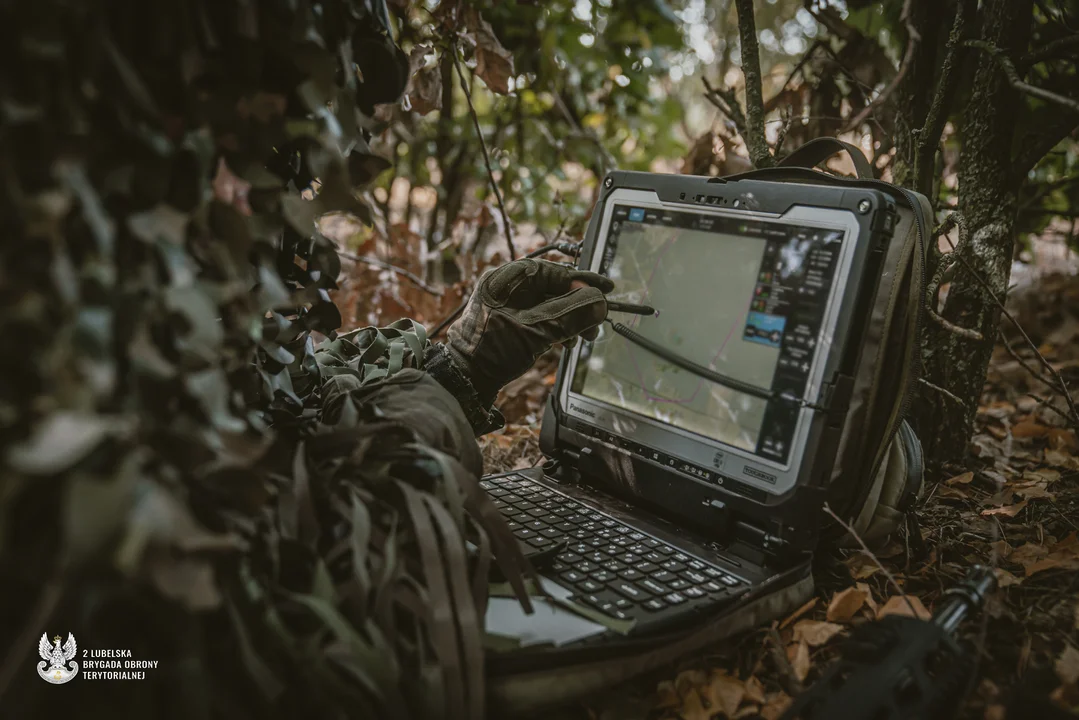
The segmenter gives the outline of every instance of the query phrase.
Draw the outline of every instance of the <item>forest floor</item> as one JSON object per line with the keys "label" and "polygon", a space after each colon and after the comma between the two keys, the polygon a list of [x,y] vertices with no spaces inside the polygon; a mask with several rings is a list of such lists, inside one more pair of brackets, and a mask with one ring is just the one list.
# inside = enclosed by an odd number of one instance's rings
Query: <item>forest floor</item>
{"label": "forest floor", "polygon": [[[1045,717],[1028,703],[1047,701],[1075,709],[1079,704],[1079,442],[1062,395],[1055,395],[1030,372],[1044,373],[1034,350],[1013,341],[1014,354],[1001,344],[994,354],[966,461],[927,471],[925,490],[916,510],[921,528],[921,540],[900,534],[872,558],[862,552],[834,551],[819,555],[815,571],[816,597],[785,619],[740,637],[565,711],[564,717],[620,720],[634,718],[700,720],[729,717],[778,717],[798,689],[810,686],[837,655],[837,648],[853,627],[889,613],[931,613],[944,590],[960,581],[970,566],[979,563],[994,568],[1001,587],[977,620],[966,624],[963,635],[980,650],[979,678],[962,711],[965,718]],[[1079,277],[1054,274],[1013,293],[1008,305],[1043,357],[1072,387],[1079,383]],[[502,392],[499,405],[509,421],[505,429],[482,439],[488,472],[531,467],[541,458],[537,442],[542,405],[554,381],[555,356],[553,352]],[[1005,711],[1018,696],[1025,705],[1022,714]]]}

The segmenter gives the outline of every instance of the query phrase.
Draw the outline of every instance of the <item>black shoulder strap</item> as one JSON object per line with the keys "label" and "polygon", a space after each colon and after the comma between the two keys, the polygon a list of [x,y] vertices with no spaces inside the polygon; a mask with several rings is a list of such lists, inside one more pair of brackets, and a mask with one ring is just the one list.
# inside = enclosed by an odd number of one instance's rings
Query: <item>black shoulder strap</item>
{"label": "black shoulder strap", "polygon": [[813,168],[835,154],[845,152],[851,157],[859,179],[873,179],[874,175],[872,166],[860,149],[851,144],[833,137],[822,137],[810,141],[802,145],[777,164],[781,167],[794,167]]}

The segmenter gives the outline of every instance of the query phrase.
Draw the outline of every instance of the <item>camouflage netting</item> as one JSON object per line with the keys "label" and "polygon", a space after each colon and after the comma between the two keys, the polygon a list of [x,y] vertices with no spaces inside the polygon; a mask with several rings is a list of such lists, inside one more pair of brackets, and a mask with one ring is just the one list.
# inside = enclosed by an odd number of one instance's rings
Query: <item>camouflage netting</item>
{"label": "camouflage netting", "polygon": [[[34,0],[0,8],[0,170],[3,234],[0,265],[0,453],[0,613],[3,618],[0,702],[5,717],[40,717],[59,705],[89,716],[184,718],[292,717],[301,710],[324,717],[477,717],[482,714],[482,615],[490,554],[514,543],[460,462],[423,446],[409,431],[379,419],[378,409],[347,401],[347,391],[422,362],[423,330],[408,323],[336,337],[341,318],[329,295],[340,270],[334,245],[314,232],[314,219],[325,212],[347,211],[369,220],[368,207],[356,191],[388,165],[367,148],[376,104],[397,101],[407,83],[407,57],[395,46],[384,0]],[[141,682],[74,681],[57,689],[35,677],[37,639],[74,633],[81,649],[131,649],[134,658],[160,662]],[[344,383],[331,425],[320,417],[324,381]],[[464,536],[481,548],[472,568],[465,563]],[[314,333],[330,339],[316,352]]]}

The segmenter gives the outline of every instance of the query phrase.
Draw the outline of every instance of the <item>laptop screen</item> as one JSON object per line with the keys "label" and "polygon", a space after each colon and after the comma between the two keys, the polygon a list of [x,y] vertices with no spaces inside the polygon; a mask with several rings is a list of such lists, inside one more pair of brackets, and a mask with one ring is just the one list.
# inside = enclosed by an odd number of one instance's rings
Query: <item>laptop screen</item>
{"label": "laptop screen", "polygon": [[598,245],[598,270],[617,283],[610,299],[649,305],[657,309],[656,317],[611,313],[611,319],[691,362],[760,391],[754,395],[699,376],[618,334],[606,323],[596,341],[581,343],[571,382],[571,393],[726,446],[781,466],[788,466],[802,408],[797,400],[805,397],[843,244],[844,230],[654,207],[614,204],[610,211],[605,241]]}

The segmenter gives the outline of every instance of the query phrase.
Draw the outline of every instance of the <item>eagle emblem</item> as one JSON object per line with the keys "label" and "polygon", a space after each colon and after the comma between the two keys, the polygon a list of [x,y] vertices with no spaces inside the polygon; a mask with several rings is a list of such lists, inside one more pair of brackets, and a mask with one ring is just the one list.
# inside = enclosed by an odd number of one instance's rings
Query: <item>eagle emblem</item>
{"label": "eagle emblem", "polygon": [[53,684],[65,684],[75,677],[78,671],[78,664],[73,661],[77,651],[76,641],[70,632],[66,642],[61,646],[61,636],[55,636],[51,644],[47,638],[47,634],[43,634],[39,642],[39,654],[43,661],[37,664],[38,674],[46,681]]}

